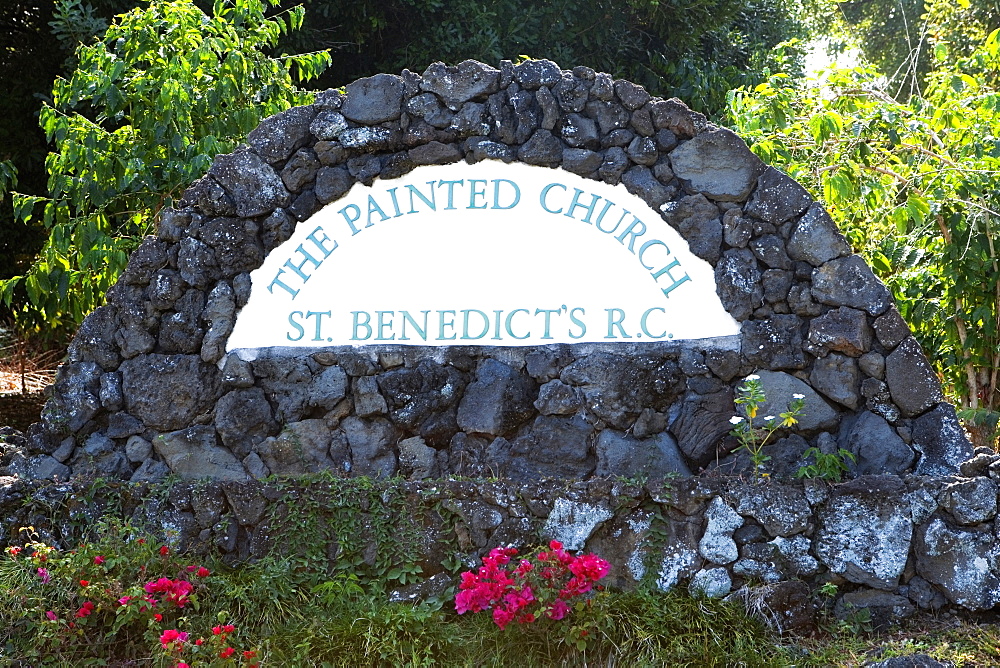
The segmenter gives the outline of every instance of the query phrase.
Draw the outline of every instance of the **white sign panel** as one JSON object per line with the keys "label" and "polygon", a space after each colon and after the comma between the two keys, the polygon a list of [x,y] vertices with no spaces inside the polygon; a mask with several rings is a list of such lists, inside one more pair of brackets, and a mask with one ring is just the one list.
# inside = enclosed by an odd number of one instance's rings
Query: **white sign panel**
{"label": "white sign panel", "polygon": [[349,193],[298,225],[292,237],[270,253],[253,275],[251,297],[239,314],[226,350],[371,344],[519,346],[587,342],[635,342],[709,338],[738,334],[740,325],[721,306],[711,265],[690,253],[687,243],[646,204],[621,186],[611,186],[562,171],[516,163],[485,162],[419,167],[402,178],[355,185]]}

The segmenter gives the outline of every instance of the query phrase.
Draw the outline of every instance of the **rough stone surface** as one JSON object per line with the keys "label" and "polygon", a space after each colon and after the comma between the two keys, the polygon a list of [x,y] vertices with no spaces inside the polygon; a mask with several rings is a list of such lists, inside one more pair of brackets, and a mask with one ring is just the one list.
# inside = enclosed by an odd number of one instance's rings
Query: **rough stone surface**
{"label": "rough stone surface", "polygon": [[956,415],[954,407],[943,403],[913,421],[912,445],[920,455],[915,472],[922,475],[953,475],[958,473],[961,463],[971,458],[974,454],[972,446],[966,437]]}
{"label": "rough stone surface", "polygon": [[247,218],[269,213],[278,207],[287,206],[290,202],[290,196],[279,175],[256,152],[245,150],[237,150],[233,154],[217,156],[209,172],[236,204],[235,211],[236,215]]}
{"label": "rough stone surface", "polygon": [[821,266],[828,261],[848,255],[851,251],[850,245],[843,236],[832,219],[820,203],[814,202],[800,219],[792,232],[787,245],[788,256],[793,260],[807,262],[815,267]]}
{"label": "rough stone surface", "polygon": [[942,493],[938,500],[940,507],[948,511],[959,525],[969,526],[983,523],[994,518],[997,513],[997,486],[989,477],[978,477],[950,484]]}
{"label": "rough stone surface", "polygon": [[916,532],[916,570],[921,577],[938,586],[950,601],[972,610],[989,610],[1000,602],[1000,579],[992,568],[1000,556],[1000,548],[991,532],[951,527],[941,517],[936,517]]}
{"label": "rough stone surface", "polygon": [[213,478],[211,479],[241,481],[248,477],[242,465],[230,451],[217,445],[216,432],[212,427],[196,425],[191,427],[159,435],[153,441],[154,450],[164,461],[172,472],[183,479]]}
{"label": "rough stone surface", "polygon": [[808,336],[809,342],[828,350],[842,353],[855,357],[861,356],[870,350],[873,338],[872,329],[864,312],[859,310],[847,307],[838,307],[811,321]]}
{"label": "rough stone surface", "polygon": [[738,548],[731,534],[744,523],[743,518],[735,511],[727,505],[721,497],[715,497],[709,504],[705,514],[707,524],[704,535],[699,543],[698,549],[701,556],[711,563],[722,565],[728,564],[736,560],[739,555]]}
{"label": "rough stone surface", "polygon": [[900,343],[886,359],[886,381],[893,400],[907,418],[921,414],[944,399],[937,377],[919,345],[913,337],[909,337]]}
{"label": "rough stone surface", "polygon": [[855,458],[855,462],[848,462],[849,469],[856,475],[900,474],[909,468],[915,460],[915,453],[886,421],[883,417],[869,411],[862,411],[849,429],[842,427],[840,447],[852,453]]}
{"label": "rough stone surface", "polygon": [[347,118],[358,123],[375,124],[398,119],[401,113],[404,84],[400,77],[387,74],[378,74],[374,76],[360,79],[346,86],[346,94],[340,112]]}
{"label": "rough stone surface", "polygon": [[871,481],[871,493],[850,494],[841,487],[818,514],[820,524],[816,536],[816,556],[833,572],[841,575],[849,581],[881,589],[893,589],[897,584],[907,562],[913,530],[912,523],[908,517],[897,511],[893,496],[899,490],[892,485],[899,480],[873,478],[863,479]]}
{"label": "rough stone surface", "polygon": [[788,175],[769,166],[757,179],[757,188],[744,209],[746,213],[767,222],[778,225],[803,213],[813,202],[812,198],[806,190]]}
{"label": "rough stone surface", "polygon": [[169,355],[151,354],[125,361],[121,367],[123,392],[129,413],[140,419],[148,427],[165,431],[182,429],[190,425],[199,414],[207,410],[219,397],[219,382],[217,370],[204,364],[198,355]]}
{"label": "rough stone surface", "polygon": [[662,433],[651,438],[641,439],[608,428],[601,432],[596,444],[597,460],[596,476],[619,475],[654,479],[674,475],[687,476],[691,474],[674,440],[670,435]]}
{"label": "rough stone surface", "polygon": [[887,288],[874,276],[871,270],[860,256],[852,255],[847,257],[833,259],[825,263],[813,271],[812,280],[812,296],[819,302],[833,306],[847,306],[863,310],[874,316],[882,314],[893,301]]}
{"label": "rough stone surface", "polygon": [[311,124],[316,115],[316,110],[311,106],[299,106],[281,112],[262,121],[259,126],[248,134],[247,143],[262,157],[270,163],[274,163],[286,160],[299,148],[307,143]]}
{"label": "rough stone surface", "polygon": [[698,134],[692,139],[682,144],[670,154],[671,165],[678,178],[688,181],[693,188],[716,200],[727,201],[744,200],[753,188],[759,175],[765,169],[760,161],[737,135],[726,129],[716,129]]}

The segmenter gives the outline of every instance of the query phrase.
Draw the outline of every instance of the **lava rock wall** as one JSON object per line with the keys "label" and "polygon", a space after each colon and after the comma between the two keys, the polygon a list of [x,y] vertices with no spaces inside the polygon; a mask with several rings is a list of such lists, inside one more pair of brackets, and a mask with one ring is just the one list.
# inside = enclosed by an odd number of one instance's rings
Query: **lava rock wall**
{"label": "lava rock wall", "polygon": [[[518,482],[554,477],[689,475],[707,469],[746,471],[729,434],[735,389],[747,374],[759,373],[769,398],[764,414],[781,412],[792,393],[805,395],[805,416],[770,447],[769,474],[794,475],[810,445],[828,453],[842,447],[857,456],[851,475],[915,473],[949,475],[974,453],[937,379],[884,285],[851,249],[824,208],[790,177],[763,164],[734,133],[711,124],[676,99],[658,100],[637,85],[582,66],[566,72],[547,60],[520,63],[432,65],[423,73],[381,74],[318,95],[314,104],[287,110],[262,122],[232,154],[224,155],[161,216],[156,235],[142,242],[104,304],[85,320],[70,348],[40,422],[29,429],[26,448],[0,463],[0,473],[36,478],[82,475],[148,481],[168,475],[236,480],[331,469],[345,474],[406,477],[495,476]],[[400,176],[415,167],[461,161],[515,161],[559,169],[624,187],[642,198],[687,240],[694,253],[714,266],[718,296],[743,329],[735,340],[498,348],[339,347],[292,353],[275,349],[250,362],[224,351],[237,314],[250,295],[250,272],[301,223],[359,183]]]}

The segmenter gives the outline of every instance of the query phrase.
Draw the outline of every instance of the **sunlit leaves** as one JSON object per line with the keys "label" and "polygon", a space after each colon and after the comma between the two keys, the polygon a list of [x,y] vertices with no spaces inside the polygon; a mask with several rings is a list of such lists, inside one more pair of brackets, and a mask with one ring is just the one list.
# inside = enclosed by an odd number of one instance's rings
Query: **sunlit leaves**
{"label": "sunlit leaves", "polygon": [[274,58],[269,54],[281,36],[302,26],[303,8],[297,7],[269,17],[265,13],[280,0],[219,0],[208,17],[190,0],[154,1],[117,18],[100,41],[77,50],[78,66],[70,78],[55,81],[51,105],[43,105],[39,123],[57,149],[46,158],[49,198],[16,197],[16,214],[25,221],[41,212],[51,236],[28,274],[0,284],[0,294],[10,304],[16,285],[23,285],[29,302],[19,306],[19,324],[49,332],[77,323],[100,302],[126,264],[129,253],[151,229],[157,212],[207,169],[214,155],[229,150],[264,118],[309,99],[296,83],[317,77],[331,62],[328,51]]}

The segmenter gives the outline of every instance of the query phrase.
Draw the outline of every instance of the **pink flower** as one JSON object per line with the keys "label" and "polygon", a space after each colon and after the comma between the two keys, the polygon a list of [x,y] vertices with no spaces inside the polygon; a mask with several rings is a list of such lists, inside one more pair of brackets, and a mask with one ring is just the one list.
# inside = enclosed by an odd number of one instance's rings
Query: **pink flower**
{"label": "pink flower", "polygon": [[608,562],[593,554],[586,554],[579,557],[572,563],[569,566],[570,571],[576,576],[580,578],[589,580],[593,582],[606,576],[611,568]]}
{"label": "pink flower", "polygon": [[504,630],[508,624],[514,619],[514,613],[498,607],[493,610],[493,619],[497,626],[502,630]]}
{"label": "pink flower", "polygon": [[94,564],[97,565],[101,565],[105,563],[106,559],[104,556],[95,556],[93,560]]}
{"label": "pink flower", "polygon": [[49,583],[50,579],[50,575],[47,569],[42,567],[37,567],[37,575],[41,578],[43,583],[45,584]]}
{"label": "pink flower", "polygon": [[125,606],[131,599],[131,597],[127,596],[125,596],[119,599],[118,600],[118,604],[121,606]]}
{"label": "pink flower", "polygon": [[59,617],[54,612],[50,610],[45,613],[47,618],[52,621],[56,621]]}
{"label": "pink flower", "polygon": [[203,578],[209,576],[210,572],[208,568],[203,567],[199,567],[197,571],[196,575]]}
{"label": "pink flower", "polygon": [[178,662],[175,667],[176,668],[190,668],[188,664],[184,662]]}
{"label": "pink flower", "polygon": [[568,605],[563,599],[556,599],[551,605],[549,609],[546,613],[549,618],[555,620],[561,620],[571,611]]}
{"label": "pink flower", "polygon": [[178,647],[188,640],[188,633],[179,631],[174,629],[168,629],[163,632],[160,637],[160,642],[163,648],[167,649],[170,644],[175,643]]}
{"label": "pink flower", "polygon": [[555,540],[551,540],[549,545],[550,549],[554,551],[558,551],[562,550],[563,546],[561,542]]}

